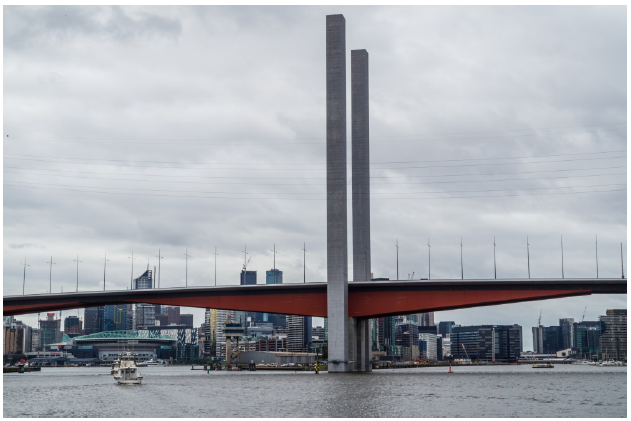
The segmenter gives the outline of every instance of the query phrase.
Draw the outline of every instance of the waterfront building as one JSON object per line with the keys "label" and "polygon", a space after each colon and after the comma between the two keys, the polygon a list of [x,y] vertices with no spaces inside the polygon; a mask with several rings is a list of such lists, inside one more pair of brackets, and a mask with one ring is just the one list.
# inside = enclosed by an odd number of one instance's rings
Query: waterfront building
{"label": "waterfront building", "polygon": [[309,349],[312,343],[312,316],[305,316],[287,315],[287,348],[289,352],[308,352]]}
{"label": "waterfront building", "polygon": [[627,356],[627,309],[608,309],[605,316],[598,316],[601,323],[600,350],[603,361],[612,359],[617,360],[626,360]]}
{"label": "waterfront building", "polygon": [[533,352],[537,354],[542,354],[544,349],[544,327],[540,325],[541,326],[532,327],[533,343]]}
{"label": "waterfront building", "polygon": [[207,308],[205,314],[205,318],[204,329],[203,334],[205,339],[203,352],[206,356],[211,357],[216,357],[217,323],[217,310],[213,309]]}
{"label": "waterfront building", "polygon": [[522,332],[521,326],[517,325],[482,325],[478,326],[468,326],[454,327],[450,338],[451,344],[451,354],[454,358],[463,359],[468,359],[481,361],[516,362],[518,359],[523,349]]}
{"label": "waterfront building", "polygon": [[155,306],[151,304],[139,303],[133,305],[134,309],[133,311],[133,315],[132,330],[136,330],[141,329],[148,326],[155,326]]}
{"label": "waterfront building", "polygon": [[[437,326],[420,326],[418,329],[419,356],[423,359],[428,360],[439,360],[439,354],[442,356],[442,349],[439,353],[439,338],[437,334],[438,329]],[[441,341],[440,346],[443,346]]]}
{"label": "waterfront building", "polygon": [[240,274],[240,285],[256,285],[257,283],[257,272],[255,271],[246,271],[242,270]]}
{"label": "waterfront building", "polygon": [[266,271],[266,284],[282,284],[283,282],[283,273],[281,270],[277,269],[273,269]]}
{"label": "waterfront building", "polygon": [[83,334],[87,335],[100,332],[104,330],[104,306],[99,306],[97,307],[93,307],[85,308],[84,313],[84,329]]}
{"label": "waterfront building", "polygon": [[196,359],[199,354],[198,335],[198,329],[192,326],[176,325],[170,325],[166,326],[148,326],[145,330],[163,336],[167,336],[176,339],[176,354],[175,359],[179,361],[190,361]]}
{"label": "waterfront building", "polygon": [[30,350],[31,352],[35,351],[39,351],[42,349],[41,346],[41,330],[37,328],[32,328],[31,341],[31,346]]}
{"label": "waterfront building", "polygon": [[582,322],[574,323],[573,329],[574,337],[573,341],[575,345],[574,350],[577,358],[584,359],[592,359],[600,355],[600,348],[599,346],[601,330],[601,321],[584,321]]}
{"label": "waterfront building", "polygon": [[10,355],[23,354],[26,352],[25,345],[25,330],[20,326],[16,326],[14,323],[9,325],[4,325],[3,330],[3,355]]}
{"label": "waterfront building", "polygon": [[231,311],[227,310],[217,309],[216,312],[215,326],[216,336],[215,346],[216,348],[215,354],[217,357],[225,355],[225,338],[224,331],[227,314]]}
{"label": "waterfront building", "polygon": [[131,352],[136,355],[137,361],[146,361],[150,359],[156,359],[173,360],[177,359],[176,351],[177,347],[177,343],[176,338],[168,335],[163,335],[161,331],[140,330],[136,331],[132,330],[127,330],[123,331],[109,331],[76,337],[71,339],[73,355],[78,358],[92,358],[96,357],[102,361],[113,361],[119,358],[122,353]]}
{"label": "waterfront building", "polygon": [[560,344],[559,342],[560,349],[566,349],[574,347],[573,338],[573,330],[574,318],[563,318],[559,320],[560,334]]}
{"label": "waterfront building", "polygon": [[559,326],[551,326],[547,327],[543,327],[543,350],[542,354],[554,354],[558,351],[562,349],[561,344],[561,330]]}
{"label": "waterfront building", "polygon": [[287,338],[268,338],[263,339],[259,339],[256,344],[256,350],[259,351],[268,351],[266,352],[272,351],[276,352],[287,351]]}
{"label": "waterfront building", "polygon": [[42,350],[48,349],[48,345],[55,343],[60,342],[62,338],[61,331],[61,319],[54,319],[55,313],[47,313],[47,320],[39,320],[40,330],[40,346]]}

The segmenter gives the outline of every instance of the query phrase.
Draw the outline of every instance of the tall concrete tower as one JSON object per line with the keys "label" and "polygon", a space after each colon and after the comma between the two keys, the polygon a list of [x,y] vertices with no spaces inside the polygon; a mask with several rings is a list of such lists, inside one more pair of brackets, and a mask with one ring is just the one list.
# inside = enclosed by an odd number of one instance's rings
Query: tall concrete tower
{"label": "tall concrete tower", "polygon": [[348,259],[347,226],[346,115],[346,71],[345,20],[343,15],[327,15],[326,20],[326,120],[327,140],[326,144],[327,166],[327,300],[329,372],[343,372],[348,371],[349,354],[348,349],[349,330],[348,307]]}
{"label": "tall concrete tower", "polygon": [[[369,281],[371,277],[370,216],[369,142],[369,64],[367,50],[351,50],[351,107],[352,155],[352,190],[353,244],[353,281]],[[355,362],[352,367],[354,371],[371,371],[371,344],[370,323],[368,319],[356,319],[352,318],[351,323],[349,358]]]}

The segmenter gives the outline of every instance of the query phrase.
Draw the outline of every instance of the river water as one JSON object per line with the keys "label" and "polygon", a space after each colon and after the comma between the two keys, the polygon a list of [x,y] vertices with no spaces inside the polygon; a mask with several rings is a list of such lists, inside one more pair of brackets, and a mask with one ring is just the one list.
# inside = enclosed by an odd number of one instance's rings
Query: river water
{"label": "river water", "polygon": [[10,417],[251,417],[627,417],[627,367],[599,367],[572,365],[557,365],[552,369],[533,369],[528,365],[516,366],[487,366],[453,367],[454,374],[448,374],[446,367],[376,370],[372,373],[352,374],[336,374],[305,372],[207,372],[183,366],[141,368],[144,384],[123,386],[117,384],[109,373],[110,367],[42,368],[41,372],[3,374],[3,417]]}

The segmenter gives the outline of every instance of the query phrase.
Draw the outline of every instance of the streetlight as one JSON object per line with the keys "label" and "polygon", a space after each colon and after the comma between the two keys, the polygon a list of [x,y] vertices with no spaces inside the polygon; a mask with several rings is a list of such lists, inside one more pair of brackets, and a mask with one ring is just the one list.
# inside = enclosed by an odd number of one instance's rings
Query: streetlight
{"label": "streetlight", "polygon": [[106,252],[105,254],[105,258],[100,260],[104,260],[104,292],[105,290],[106,274],[106,264],[108,260],[106,257]]}
{"label": "streetlight", "polygon": [[461,250],[461,279],[464,279],[463,272],[463,247],[462,236],[461,239],[461,244],[460,242]]}
{"label": "streetlight", "polygon": [[78,273],[79,263],[83,262],[81,261],[79,261],[78,256],[77,254],[77,259],[72,261],[76,261],[77,263],[77,279],[76,292],[78,292],[78,288],[79,280]]}
{"label": "streetlight", "polygon": [[158,269],[158,288],[160,288],[161,269],[161,261],[163,258],[160,253],[160,249],[159,248],[159,253],[157,257],[158,257],[159,266]]}
{"label": "streetlight", "polygon": [[133,255],[133,251],[132,250],[131,257],[127,257],[131,259],[131,270],[130,285],[130,289],[134,289],[133,286],[133,263],[135,259]]}
{"label": "streetlight", "polygon": [[187,263],[188,257],[192,257],[187,254],[187,247],[186,249],[185,255],[186,263],[186,269],[185,274],[186,286],[187,288]]}
{"label": "streetlight", "polygon": [[527,255],[528,273],[528,277],[530,280],[530,267],[529,250],[529,240],[527,235]]}
{"label": "streetlight", "polygon": [[561,243],[562,261],[562,277],[564,280],[564,256],[563,249],[562,234],[561,236]]}
{"label": "streetlight", "polygon": [[26,264],[26,257],[25,260],[24,264],[20,264],[24,266],[23,284],[23,295],[25,295],[25,276],[26,266],[31,266]]}
{"label": "streetlight", "polygon": [[217,285],[216,282],[216,278],[217,260],[217,255],[218,257],[217,251],[217,247],[215,247],[214,258],[215,263],[214,272],[214,276],[215,286]]}
{"label": "streetlight", "polygon": [[306,243],[303,243],[303,283],[306,283]]}
{"label": "streetlight", "polygon": [[494,275],[495,279],[497,279],[496,262],[496,248],[495,235],[494,237],[494,244],[493,242],[494,248]]}
{"label": "streetlight", "polygon": [[430,240],[428,237],[428,244],[427,242],[428,250],[428,280],[431,280],[431,249]]}
{"label": "streetlight", "polygon": [[398,239],[397,239],[395,244],[396,250],[396,258],[397,276],[397,280],[399,280],[399,273],[398,256],[399,247],[398,244]]}
{"label": "streetlight", "polygon": [[51,255],[50,262],[46,262],[50,264],[49,283],[50,281],[49,292],[50,293],[52,293],[52,265],[57,263],[53,263],[52,257]]}
{"label": "streetlight", "polygon": [[273,250],[269,250],[273,252],[273,266],[274,280],[274,284],[276,284],[276,276],[275,259],[275,255],[278,253],[275,250],[275,244],[274,242]]}
{"label": "streetlight", "polygon": [[598,251],[597,234],[596,236],[596,241],[595,245],[596,255],[596,265],[597,279],[599,278],[598,267]]}

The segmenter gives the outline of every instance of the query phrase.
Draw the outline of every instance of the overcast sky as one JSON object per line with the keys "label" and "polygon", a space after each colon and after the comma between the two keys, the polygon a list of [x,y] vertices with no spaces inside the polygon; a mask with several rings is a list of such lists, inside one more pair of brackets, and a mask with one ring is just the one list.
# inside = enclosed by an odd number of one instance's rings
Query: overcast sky
{"label": "overcast sky", "polygon": [[[325,120],[325,15],[342,13],[346,17],[348,133],[348,157],[350,166],[350,49],[367,49],[370,63],[370,118],[372,271],[375,277],[397,278],[395,241],[399,244],[399,278],[428,278],[428,238],[431,243],[431,279],[460,279],[461,237],[464,278],[493,278],[493,242],[495,237],[498,278],[528,278],[527,237],[530,245],[531,277],[561,277],[561,235],[563,239],[565,277],[596,278],[596,235],[599,278],[621,278],[621,245],[626,277],[627,219],[626,152],[627,80],[626,7],[75,7],[4,7],[3,294],[21,294],[26,258],[26,294],[48,292],[51,270],[53,292],[76,290],[78,254],[80,291],[103,289],[104,259],[107,252],[106,289],[125,289],[130,283],[133,251],[134,278],[158,264],[158,249],[162,256],[161,287],[188,285],[213,285],[217,247],[217,285],[237,285],[247,245],[248,270],[257,270],[259,284],[273,265],[273,246],[286,283],[303,282],[303,246],[306,242],[306,280],[326,281]],[[532,348],[532,330],[542,310],[542,325],[557,325],[559,318],[572,317],[594,321],[609,308],[627,308],[626,295],[598,295],[436,313],[435,321],[452,320],[459,324],[521,324],[526,349]],[[352,276],[352,235],[349,230],[349,280]],[[202,322],[203,309],[181,309],[195,313],[195,325]],[[36,315],[19,317],[36,326]]]}

